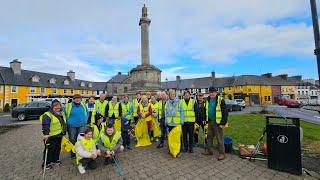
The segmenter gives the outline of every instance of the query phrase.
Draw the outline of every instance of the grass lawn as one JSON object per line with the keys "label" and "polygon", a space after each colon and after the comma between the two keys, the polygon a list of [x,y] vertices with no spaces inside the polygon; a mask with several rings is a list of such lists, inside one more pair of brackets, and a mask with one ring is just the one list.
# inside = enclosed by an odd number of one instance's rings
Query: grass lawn
{"label": "grass lawn", "polygon": [[[224,129],[224,136],[230,136],[233,140],[233,147],[237,147],[239,143],[248,145],[253,144],[255,146],[263,132],[265,125],[265,119],[263,115],[259,114],[244,114],[242,115],[229,115],[229,127]],[[300,121],[300,125],[303,129],[303,133],[304,135],[302,143],[302,151],[307,152],[320,152],[320,125],[309,123],[304,121]],[[266,141],[267,136],[265,136],[263,141],[267,142]],[[198,140],[203,142],[202,137]],[[270,122],[274,122],[278,120],[273,120]],[[202,136],[202,131],[200,137]]]}

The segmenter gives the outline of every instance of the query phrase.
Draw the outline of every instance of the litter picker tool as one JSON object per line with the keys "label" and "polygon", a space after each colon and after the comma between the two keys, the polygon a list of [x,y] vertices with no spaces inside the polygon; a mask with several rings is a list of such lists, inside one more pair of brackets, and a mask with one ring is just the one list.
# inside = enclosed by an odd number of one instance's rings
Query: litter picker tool
{"label": "litter picker tool", "polygon": [[48,150],[48,146],[51,144],[47,144],[47,140],[44,142],[45,146],[45,158],[43,166],[43,172],[42,179],[46,178],[45,177],[45,173],[47,165],[47,160]]}
{"label": "litter picker tool", "polygon": [[112,156],[113,161],[114,161],[118,172],[119,172],[121,179],[121,180],[125,180],[124,173],[124,172],[118,160],[115,156]]}

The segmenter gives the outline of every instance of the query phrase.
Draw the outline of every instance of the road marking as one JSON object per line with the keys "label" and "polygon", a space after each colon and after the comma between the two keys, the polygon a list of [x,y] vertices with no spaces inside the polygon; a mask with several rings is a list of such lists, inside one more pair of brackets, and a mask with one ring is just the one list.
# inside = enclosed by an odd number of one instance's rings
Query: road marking
{"label": "road marking", "polygon": [[315,116],[313,117],[320,118],[319,116]]}
{"label": "road marking", "polygon": [[9,114],[7,115],[1,115],[4,117],[8,117],[12,115]]}

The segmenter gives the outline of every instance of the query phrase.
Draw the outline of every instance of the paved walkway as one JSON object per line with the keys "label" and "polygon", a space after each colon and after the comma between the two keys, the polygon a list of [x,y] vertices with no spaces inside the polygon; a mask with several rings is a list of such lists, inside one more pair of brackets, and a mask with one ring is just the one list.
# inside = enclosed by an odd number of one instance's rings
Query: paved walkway
{"label": "paved walkway", "polygon": [[[219,163],[214,156],[209,157],[200,155],[201,149],[196,147],[195,153],[191,154],[187,153],[181,155],[178,159],[173,159],[168,153],[166,148],[158,150],[154,145],[150,147],[135,149],[119,156],[120,162],[125,172],[126,179],[189,179],[197,180],[198,179],[273,179],[281,180],[294,179],[312,179],[301,176],[297,176],[281,172],[274,171],[267,168],[265,162],[250,162],[247,160],[243,160],[234,155],[228,155],[225,161]],[[14,129],[4,134],[0,135],[0,179],[41,179],[41,168],[40,168],[43,146],[41,142],[40,125],[28,125]],[[118,174],[114,165],[103,166],[103,160],[99,159],[98,169],[91,171],[87,171],[85,175],[80,175],[73,161],[68,157],[68,153],[62,156],[62,166],[56,166],[52,169],[48,170],[46,174],[46,179],[120,179]]]}

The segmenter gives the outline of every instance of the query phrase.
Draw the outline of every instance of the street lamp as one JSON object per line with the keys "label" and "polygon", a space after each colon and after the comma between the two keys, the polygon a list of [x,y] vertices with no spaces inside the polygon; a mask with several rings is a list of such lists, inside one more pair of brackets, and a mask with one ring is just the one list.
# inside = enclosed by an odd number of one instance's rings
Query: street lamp
{"label": "street lamp", "polygon": [[315,54],[317,58],[318,76],[318,80],[320,80],[320,43],[319,26],[317,12],[316,4],[316,0],[310,0],[311,9],[313,25],[314,36],[315,46],[314,54]]}

